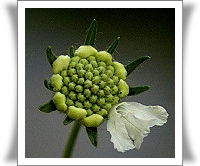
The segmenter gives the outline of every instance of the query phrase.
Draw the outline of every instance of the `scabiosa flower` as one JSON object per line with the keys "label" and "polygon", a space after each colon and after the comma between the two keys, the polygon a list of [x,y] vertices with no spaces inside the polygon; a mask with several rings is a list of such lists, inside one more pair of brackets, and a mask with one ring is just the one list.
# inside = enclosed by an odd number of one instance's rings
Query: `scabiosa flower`
{"label": "scabiosa flower", "polygon": [[52,74],[50,81],[44,80],[45,87],[54,92],[53,98],[47,103],[39,107],[39,110],[48,113],[57,110],[67,115],[63,123],[65,125],[75,121],[75,126],[69,139],[68,145],[64,157],[71,155],[73,142],[77,136],[78,129],[81,125],[85,125],[89,139],[94,146],[97,146],[98,141],[97,132],[97,127],[107,120],[107,129],[111,135],[111,140],[114,144],[114,148],[121,152],[135,148],[139,149],[144,137],[146,137],[150,131],[150,127],[156,125],[160,126],[167,122],[168,114],[164,108],[160,106],[147,106],[134,102],[120,102],[124,97],[141,93],[149,89],[149,86],[130,87],[126,82],[126,77],[139,65],[146,60],[150,58],[149,56],[144,56],[137,59],[125,66],[119,62],[113,60],[112,56],[118,44],[120,37],[117,38],[106,51],[98,51],[93,47],[95,43],[97,28],[97,21],[94,19],[91,24],[86,37],[85,43],[76,50],[75,51],[73,45],[69,50],[69,55],[61,55],[57,57],[52,51],[50,46],[48,46],[46,51],[48,60],[52,68]]}

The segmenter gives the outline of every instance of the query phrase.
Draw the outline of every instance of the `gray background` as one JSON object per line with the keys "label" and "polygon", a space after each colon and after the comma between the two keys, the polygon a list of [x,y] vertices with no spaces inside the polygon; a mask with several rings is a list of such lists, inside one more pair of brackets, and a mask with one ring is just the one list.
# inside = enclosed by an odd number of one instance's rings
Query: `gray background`
{"label": "gray background", "polygon": [[46,158],[61,157],[65,143],[71,128],[71,124],[67,126],[62,125],[65,116],[57,111],[49,114],[42,113],[37,109],[39,105],[44,104],[52,98],[52,92],[48,91],[43,85],[43,79],[51,77],[51,68],[47,61],[45,53],[46,48],[49,44],[57,55],[66,54],[69,47],[73,45],[77,48],[83,44],[87,29],[94,17],[98,22],[98,28],[97,41],[95,47],[99,50],[103,50],[107,48],[117,36],[121,37],[117,50],[114,55],[114,59],[124,64],[126,64],[138,57],[148,55],[152,58],[145,62],[130,75],[127,79],[128,84],[132,86],[145,85],[150,85],[150,90],[137,96],[127,97],[124,101],[135,101],[147,105],[161,105],[168,111],[169,115],[168,121],[164,126],[151,128],[151,133],[145,138],[140,150],[131,150],[124,153],[119,152],[113,148],[113,143],[110,142],[110,135],[106,128],[106,122],[98,128],[99,140],[98,148],[94,148],[91,144],[83,126],[79,135],[73,157],[120,158],[139,158],[175,158],[175,66],[175,9],[26,9],[25,27],[26,39],[26,72],[26,85],[25,89],[26,93],[26,127],[25,150],[27,158]]}

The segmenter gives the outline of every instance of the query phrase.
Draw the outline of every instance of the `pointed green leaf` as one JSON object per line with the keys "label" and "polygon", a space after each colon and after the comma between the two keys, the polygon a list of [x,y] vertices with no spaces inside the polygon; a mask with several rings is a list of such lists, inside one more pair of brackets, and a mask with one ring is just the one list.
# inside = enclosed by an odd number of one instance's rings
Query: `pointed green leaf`
{"label": "pointed green leaf", "polygon": [[148,90],[150,87],[151,86],[139,86],[137,87],[129,87],[129,92],[128,96],[135,95],[137,95]]}
{"label": "pointed green leaf", "polygon": [[50,46],[48,46],[46,52],[47,57],[48,61],[52,67],[53,62],[57,59],[56,55],[52,52],[52,50]]}
{"label": "pointed green leaf", "polygon": [[97,147],[98,142],[98,138],[97,134],[98,136],[97,131],[97,127],[86,127],[86,130],[89,138],[93,146]]}
{"label": "pointed green leaf", "polygon": [[74,48],[75,47],[71,46],[69,52],[70,58],[74,57],[74,54],[75,50],[74,52]]}
{"label": "pointed green leaf", "polygon": [[119,36],[111,45],[108,49],[107,52],[111,54],[111,56],[114,52],[119,42],[120,38]]}
{"label": "pointed green leaf", "polygon": [[52,91],[53,91],[53,89],[51,85],[51,82],[50,84],[46,78],[44,81],[44,86],[48,89]]}
{"label": "pointed green leaf", "polygon": [[145,56],[141,57],[135,60],[126,66],[125,67],[125,68],[127,72],[127,76],[133,71],[134,71],[137,66],[138,66],[143,62],[148,59],[150,59],[150,56]]}
{"label": "pointed green leaf", "polygon": [[67,116],[63,122],[64,125],[67,125],[74,121],[74,120],[68,117]]}
{"label": "pointed green leaf", "polygon": [[88,31],[86,37],[84,45],[85,43],[85,45],[89,45],[94,46],[96,38],[97,28],[97,21],[94,19],[91,24]]}
{"label": "pointed green leaf", "polygon": [[38,109],[43,112],[48,113],[53,112],[51,111],[56,111],[57,109],[53,101],[54,100],[51,100],[45,104],[41,106],[40,105]]}

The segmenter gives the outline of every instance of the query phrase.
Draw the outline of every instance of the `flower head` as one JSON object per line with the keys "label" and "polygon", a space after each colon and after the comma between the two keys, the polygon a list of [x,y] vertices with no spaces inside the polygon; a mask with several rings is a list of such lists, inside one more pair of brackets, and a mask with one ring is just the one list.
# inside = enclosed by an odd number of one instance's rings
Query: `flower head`
{"label": "flower head", "polygon": [[94,146],[97,146],[97,128],[106,118],[107,122],[107,129],[111,135],[111,140],[118,151],[123,152],[127,150],[136,148],[139,149],[144,137],[146,137],[150,131],[150,127],[156,125],[160,126],[166,123],[168,115],[165,109],[159,106],[145,106],[141,104],[133,102],[128,103],[124,102],[120,103],[121,99],[127,96],[139,94],[149,89],[149,86],[130,87],[126,82],[127,76],[139,65],[146,60],[150,58],[149,56],[144,56],[137,59],[125,66],[119,62],[113,60],[112,56],[118,44],[120,38],[118,37],[107,50],[98,51],[92,46],[94,46],[97,29],[97,24],[96,20],[93,20],[88,31],[84,45],[80,46],[76,51],[72,45],[69,51],[69,55],[62,55],[57,57],[52,51],[50,45],[46,51],[48,60],[52,68],[52,75],[49,83],[47,79],[44,82],[45,87],[54,92],[53,98],[47,103],[39,107],[40,110],[47,113],[57,110],[65,114],[66,118],[63,123],[65,126],[73,121],[77,121],[85,126],[88,136]]}

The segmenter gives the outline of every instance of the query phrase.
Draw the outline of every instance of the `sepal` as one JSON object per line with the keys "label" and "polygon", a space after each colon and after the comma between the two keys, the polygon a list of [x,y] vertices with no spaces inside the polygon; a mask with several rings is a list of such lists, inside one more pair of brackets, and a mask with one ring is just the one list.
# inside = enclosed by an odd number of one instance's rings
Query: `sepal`
{"label": "sepal", "polygon": [[119,42],[120,38],[119,36],[116,40],[115,38],[115,40],[108,49],[107,52],[111,54],[111,56],[114,52]]}
{"label": "sepal", "polygon": [[51,85],[51,82],[50,84],[46,78],[44,81],[44,86],[51,91],[53,91],[53,89]]}
{"label": "sepal", "polygon": [[50,101],[43,105],[39,106],[39,108],[38,109],[43,112],[48,113],[53,112],[51,111],[56,111],[57,109],[53,101],[54,100],[50,100]]}
{"label": "sepal", "polygon": [[129,92],[128,96],[138,95],[139,94],[148,90],[149,90],[150,86],[139,86],[137,87],[129,87]]}
{"label": "sepal", "polygon": [[133,61],[126,66],[125,67],[125,68],[127,72],[127,76],[133,71],[134,71],[136,67],[137,67],[143,62],[148,59],[150,59],[150,56],[143,56]]}
{"label": "sepal", "polygon": [[93,146],[97,147],[98,141],[98,136],[97,127],[86,127],[86,130],[89,138]]}
{"label": "sepal", "polygon": [[50,46],[48,46],[46,50],[46,53],[48,61],[52,67],[53,62],[57,59],[56,55],[52,52],[52,50]]}
{"label": "sepal", "polygon": [[64,125],[67,125],[74,121],[74,120],[70,118],[67,116],[63,122]]}

